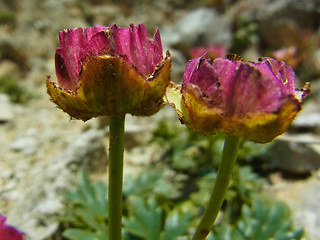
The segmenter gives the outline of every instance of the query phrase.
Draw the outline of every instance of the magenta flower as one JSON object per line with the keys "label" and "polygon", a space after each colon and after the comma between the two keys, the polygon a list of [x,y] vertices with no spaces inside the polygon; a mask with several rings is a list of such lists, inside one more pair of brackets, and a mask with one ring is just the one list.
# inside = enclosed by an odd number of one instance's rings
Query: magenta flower
{"label": "magenta flower", "polygon": [[263,143],[271,141],[277,136],[285,132],[300,110],[303,100],[309,92],[308,86],[301,90],[295,89],[295,75],[292,69],[286,63],[269,58],[261,58],[258,63],[246,62],[232,54],[232,60],[218,58],[211,63],[203,57],[197,58],[187,62],[180,96],[178,88],[169,90],[167,94],[168,101],[176,110],[182,121],[191,128],[203,134],[215,134],[220,132],[224,132],[231,135],[243,137],[256,142]]}
{"label": "magenta flower", "polygon": [[164,104],[163,98],[166,88],[170,81],[171,60],[169,51],[163,59],[161,41],[158,29],[151,41],[144,25],[140,24],[136,27],[132,25],[128,28],[120,28],[115,25],[107,27],[97,25],[91,28],[81,29],[83,28],[70,29],[60,32],[60,45],[57,49],[55,58],[56,72],[59,86],[47,79],[47,89],[52,101],[72,117],[85,120],[98,116],[116,116],[128,113],[140,116],[147,116],[156,113]]}
{"label": "magenta flower", "polygon": [[6,217],[5,217],[0,214],[0,240],[24,240],[24,234],[22,233],[14,227],[10,225],[6,224]]}
{"label": "magenta flower", "polygon": [[197,47],[190,50],[190,51],[191,58],[197,58],[202,56],[205,54],[209,59],[213,60],[217,58],[222,58],[226,56],[227,52],[226,46],[218,45],[211,44],[206,46],[201,47]]}
{"label": "magenta flower", "polygon": [[283,48],[272,52],[271,55],[274,59],[279,60],[281,60],[287,62],[291,67],[295,68],[300,64],[302,60],[300,56],[299,58],[298,52],[298,48],[295,46],[291,46],[289,47]]}

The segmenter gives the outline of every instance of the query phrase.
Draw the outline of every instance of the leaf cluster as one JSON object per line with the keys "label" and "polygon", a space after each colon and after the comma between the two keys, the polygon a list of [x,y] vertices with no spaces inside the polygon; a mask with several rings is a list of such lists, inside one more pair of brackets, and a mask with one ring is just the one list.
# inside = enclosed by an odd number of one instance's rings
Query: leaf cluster
{"label": "leaf cluster", "polygon": [[62,235],[68,239],[91,240],[107,240],[107,228],[108,210],[107,206],[108,204],[106,187],[101,181],[93,184],[89,181],[88,176],[82,170],[79,174],[79,179],[80,181],[78,187],[75,191],[66,192],[66,215],[60,216],[58,220],[64,224],[67,229]]}
{"label": "leaf cluster", "polygon": [[[145,171],[135,178],[128,178],[124,186],[124,211],[125,216],[123,220],[124,230],[124,239],[128,240],[145,239],[157,239],[162,240],[187,239],[182,237],[187,231],[192,216],[191,212],[180,206],[173,206],[171,199],[177,197],[179,184],[171,184],[163,178],[164,170],[151,170]],[[88,177],[84,172],[80,172],[79,177],[80,181],[77,190],[66,193],[66,214],[58,219],[64,226],[65,230],[62,235],[67,239],[80,240],[107,239],[108,220],[107,197],[106,186],[101,182],[93,184],[89,181]]]}
{"label": "leaf cluster", "polygon": [[242,240],[299,240],[303,237],[303,230],[301,228],[294,230],[290,219],[290,213],[288,207],[284,203],[280,202],[269,204],[259,199],[256,199],[251,207],[247,205],[243,206],[242,211],[242,217],[236,224],[232,225],[225,222],[217,226],[208,240],[231,240],[235,239]]}

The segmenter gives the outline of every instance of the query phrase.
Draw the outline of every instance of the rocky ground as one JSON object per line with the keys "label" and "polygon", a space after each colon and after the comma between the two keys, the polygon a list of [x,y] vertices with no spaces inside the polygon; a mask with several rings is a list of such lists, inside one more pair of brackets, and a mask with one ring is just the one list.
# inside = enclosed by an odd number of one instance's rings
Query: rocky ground
{"label": "rocky ground", "polygon": [[[249,60],[255,60],[261,50],[257,46],[279,47],[283,41],[294,41],[283,36],[282,32],[298,31],[306,26],[312,30],[319,29],[319,4],[315,1],[275,1],[259,0],[259,7],[254,0],[238,1],[228,7],[218,1],[190,1],[188,6],[182,0],[170,1],[121,1],[117,4],[113,1],[46,0],[30,0],[22,1],[0,2],[0,77],[10,76],[31,95],[30,100],[23,103],[12,103],[8,94],[0,93],[0,212],[8,217],[8,222],[29,233],[29,239],[49,239],[50,235],[57,230],[57,223],[52,219],[62,208],[62,190],[74,187],[77,171],[83,167],[91,170],[93,178],[106,179],[105,172],[107,164],[107,137],[108,127],[104,120],[93,119],[85,123],[78,121],[69,121],[68,116],[56,108],[47,95],[44,83],[48,74],[54,76],[54,55],[58,42],[58,31],[70,27],[83,27],[95,24],[108,25],[115,23],[126,28],[131,23],[145,23],[151,33],[157,25],[162,35],[163,49],[170,49],[173,56],[172,80],[180,81],[186,61],[189,59],[188,50],[193,47],[211,43],[222,44],[228,48],[232,48],[233,24],[233,16],[240,15],[247,19],[256,18],[255,25],[244,29],[245,33],[249,34],[251,28],[259,30],[259,41],[254,34],[248,41],[253,41],[250,47],[243,46],[242,52]],[[304,226],[312,239],[317,239],[320,228],[319,188],[320,180],[317,170],[320,165],[320,138],[318,134],[320,125],[319,92],[319,81],[315,79],[307,79],[313,83],[313,92],[303,111],[295,123],[292,133],[277,139],[272,160],[272,166],[294,174],[311,173],[310,177],[297,180],[287,180],[276,174],[272,180],[274,184],[267,189],[292,207],[296,224]],[[137,147],[141,142],[145,141],[160,118],[177,120],[173,110],[166,108],[152,118],[136,118],[128,116],[127,123],[127,145],[125,169],[125,175],[137,172],[152,155],[152,151]],[[318,40],[312,54],[306,56],[313,59],[312,66],[320,72],[320,52]],[[1,20],[2,9],[14,14]],[[293,34],[300,47],[306,41]],[[306,31],[302,34],[310,39],[317,37]],[[305,51],[301,61],[306,57]]]}

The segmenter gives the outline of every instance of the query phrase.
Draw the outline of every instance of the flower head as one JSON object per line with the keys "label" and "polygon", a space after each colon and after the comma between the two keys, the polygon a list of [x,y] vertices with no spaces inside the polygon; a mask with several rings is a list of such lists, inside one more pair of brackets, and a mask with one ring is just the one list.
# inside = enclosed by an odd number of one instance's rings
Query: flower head
{"label": "flower head", "polygon": [[189,61],[186,66],[181,92],[178,87],[168,90],[167,97],[168,102],[174,106],[180,118],[191,128],[203,134],[215,134],[220,132],[224,132],[231,135],[240,136],[256,142],[263,143],[271,141],[277,136],[285,132],[300,110],[303,100],[309,92],[308,84],[302,90],[295,89],[295,75],[292,69],[286,63],[269,58],[261,58],[258,63],[246,62],[242,59],[234,55],[230,55],[230,59],[223,59],[219,58],[210,63],[208,59],[201,57]]}
{"label": "flower head", "polygon": [[55,63],[58,82],[59,86],[47,78],[47,89],[52,101],[72,117],[85,120],[98,116],[114,116],[129,113],[140,116],[146,116],[154,114],[162,107],[165,90],[170,80],[171,60],[169,51],[163,59],[161,41],[158,29],[151,41],[144,25],[140,24],[136,27],[132,25],[128,28],[120,28],[115,25],[107,27],[97,25],[87,29],[77,28],[59,32],[60,44],[56,51]]}
{"label": "flower head", "polygon": [[5,217],[0,214],[0,239],[3,240],[23,240],[24,238],[24,234],[19,231],[14,227],[10,225],[6,224],[6,217]]}

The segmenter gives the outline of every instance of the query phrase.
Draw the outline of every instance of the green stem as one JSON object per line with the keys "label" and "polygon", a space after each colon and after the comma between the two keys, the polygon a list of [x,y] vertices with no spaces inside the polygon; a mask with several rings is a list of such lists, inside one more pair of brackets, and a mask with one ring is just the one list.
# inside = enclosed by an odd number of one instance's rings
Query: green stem
{"label": "green stem", "polygon": [[110,141],[109,142],[109,173],[108,196],[108,240],[121,240],[122,230],[122,201],[123,169],[124,138],[124,129],[125,115],[121,116],[111,117],[110,121],[109,134]]}
{"label": "green stem", "polygon": [[227,135],[225,141],[222,157],[214,187],[209,200],[207,208],[197,228],[192,240],[201,240],[205,239],[210,232],[214,224],[226,194],[228,186],[232,176],[232,171],[236,161],[237,151],[241,138],[229,135]]}

